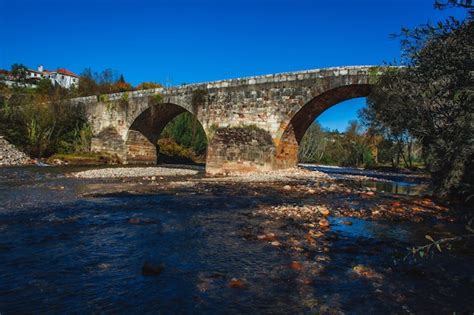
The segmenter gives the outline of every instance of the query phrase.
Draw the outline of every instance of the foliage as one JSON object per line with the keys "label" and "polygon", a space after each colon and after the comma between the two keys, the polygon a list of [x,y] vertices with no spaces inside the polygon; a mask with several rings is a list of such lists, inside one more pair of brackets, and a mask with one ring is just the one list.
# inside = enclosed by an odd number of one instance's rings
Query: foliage
{"label": "foliage", "polygon": [[207,100],[207,91],[205,90],[197,89],[192,92],[192,96],[191,103],[194,111],[197,107],[205,104]]}
{"label": "foliage", "polygon": [[445,249],[450,250],[453,242],[466,241],[466,240],[474,238],[473,218],[466,224],[465,229],[467,230],[468,234],[459,235],[459,236],[440,238],[442,239],[435,240],[429,235],[425,235],[425,237],[429,242],[428,244],[423,246],[413,247],[409,249],[409,253],[404,257],[404,260],[411,259],[416,261],[417,255],[421,258],[429,257],[433,257],[436,249],[438,252],[442,252],[442,247],[445,247]]}
{"label": "foliage", "polygon": [[101,72],[93,72],[90,68],[86,68],[81,74],[79,79],[78,92],[78,96],[85,96],[105,94],[116,93],[121,92],[132,91],[133,89],[132,85],[126,81],[123,75],[118,76],[116,71],[111,69],[106,69]]}
{"label": "foliage", "polygon": [[114,164],[120,164],[120,159],[116,155],[112,155],[104,152],[76,152],[74,153],[58,153],[51,156],[47,159],[47,163],[55,164],[59,161],[69,165],[83,165]]}
{"label": "foliage", "polygon": [[156,104],[155,105],[159,104],[163,102],[163,96],[160,94],[156,94],[152,96],[151,97],[152,103]]}
{"label": "foliage", "polygon": [[126,92],[124,92],[121,97],[121,101],[125,103],[127,103],[129,99],[129,94]]}
{"label": "foliage", "polygon": [[16,87],[12,88],[3,87],[0,91],[0,134],[4,135],[8,140],[33,157],[45,157],[57,152],[66,153],[84,149],[90,141],[90,134],[84,111],[79,107],[72,110],[60,101],[63,97],[62,90],[55,89],[51,91],[50,89],[43,90],[40,86],[38,90]]}
{"label": "foliage", "polygon": [[168,138],[163,138],[158,140],[159,154],[158,158],[159,162],[170,163],[181,163],[186,164],[199,162],[200,158],[193,150],[177,143],[174,139]]}
{"label": "foliage", "polygon": [[143,90],[150,89],[161,88],[162,86],[161,84],[153,82],[143,82],[138,85],[137,85],[135,89],[138,90]]}
{"label": "foliage", "polygon": [[27,73],[27,67],[22,64],[18,64],[16,63],[11,66],[11,73],[14,78],[20,82],[23,83],[26,81]]}
{"label": "foliage", "polygon": [[106,94],[100,94],[98,97],[99,102],[105,103],[109,103],[110,101],[109,96]]}
{"label": "foliage", "polygon": [[435,190],[440,197],[470,196],[474,194],[474,173],[473,169],[474,151],[474,79],[472,75],[474,68],[474,25],[472,21],[460,22],[452,19],[434,26],[428,25],[412,30],[404,29],[402,34],[405,68],[382,74],[369,99],[369,105],[364,114],[365,119],[374,129],[383,130],[392,137],[416,138],[422,144],[424,157],[430,169]]}
{"label": "foliage", "polygon": [[[400,159],[394,158],[398,152],[394,149],[395,145],[392,141],[375,134],[370,130],[363,130],[360,124],[356,121],[351,121],[344,134],[336,131],[323,130],[317,121],[309,127],[300,144],[298,156],[301,162],[307,162],[334,165],[364,167],[370,167],[378,165],[387,165],[389,164],[393,167],[401,167]],[[407,151],[407,145],[401,148]],[[405,168],[411,165],[405,164]],[[414,153],[412,156],[417,157]]]}
{"label": "foliage", "polygon": [[[207,137],[199,122],[192,113],[186,112],[179,115],[169,122],[160,135],[161,139],[169,139],[175,142],[179,146],[186,150],[190,150],[194,156],[203,156],[207,148]],[[195,109],[206,102],[207,92],[203,90],[195,90],[192,94],[192,98],[191,102],[193,109]],[[157,103],[162,103],[162,96],[158,94],[155,96],[157,98]],[[188,157],[186,154],[184,157]]]}
{"label": "foliage", "polygon": [[472,0],[435,0],[435,8],[442,9],[450,7],[462,7],[468,9],[474,9],[473,5]]}
{"label": "foliage", "polygon": [[199,122],[191,113],[186,112],[179,115],[166,125],[164,129],[161,134],[161,138],[169,138],[174,140],[178,144],[185,148],[189,148],[197,155],[201,155],[205,153],[207,146],[207,140],[206,135]]}

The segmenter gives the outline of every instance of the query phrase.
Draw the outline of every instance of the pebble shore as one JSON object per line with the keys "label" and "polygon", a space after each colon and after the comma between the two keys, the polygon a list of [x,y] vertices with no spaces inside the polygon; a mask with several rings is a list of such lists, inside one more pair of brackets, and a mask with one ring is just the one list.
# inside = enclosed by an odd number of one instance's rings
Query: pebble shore
{"label": "pebble shore", "polygon": [[226,182],[278,182],[282,181],[289,182],[301,180],[306,179],[323,179],[330,180],[331,178],[330,176],[322,172],[316,171],[312,171],[300,168],[292,168],[290,169],[278,170],[263,172],[257,172],[245,173],[233,176],[225,177],[215,177],[204,179],[209,181]]}
{"label": "pebble shore", "polygon": [[117,178],[140,177],[167,176],[187,176],[199,174],[197,170],[181,169],[175,168],[153,167],[122,167],[120,168],[109,168],[89,170],[75,173],[71,174],[72,177],[83,178]]}

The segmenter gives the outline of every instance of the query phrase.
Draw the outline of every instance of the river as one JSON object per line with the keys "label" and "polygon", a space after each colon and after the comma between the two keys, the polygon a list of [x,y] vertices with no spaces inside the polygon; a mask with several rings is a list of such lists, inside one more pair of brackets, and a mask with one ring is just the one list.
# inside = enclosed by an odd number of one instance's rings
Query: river
{"label": "river", "polygon": [[[126,185],[122,180],[83,180],[65,177],[65,173],[86,168],[44,167],[0,168],[0,314],[33,313],[248,313],[346,313],[465,312],[474,310],[474,256],[472,251],[462,248],[413,262],[406,262],[401,259],[412,244],[425,244],[424,234],[441,236],[459,232],[457,226],[438,222],[398,222],[352,218],[330,217],[331,228],[322,239],[319,247],[296,252],[258,240],[255,236],[265,229],[270,229],[282,237],[303,238],[303,232],[298,225],[251,214],[258,205],[276,205],[282,202],[302,203],[302,199],[272,191],[247,189],[246,185],[202,188],[185,187],[151,193],[137,193],[85,194],[100,187]],[[356,265],[370,266],[379,276],[358,278],[352,271]],[[142,276],[144,262],[165,267],[158,276]],[[233,277],[244,284],[232,288]]]}

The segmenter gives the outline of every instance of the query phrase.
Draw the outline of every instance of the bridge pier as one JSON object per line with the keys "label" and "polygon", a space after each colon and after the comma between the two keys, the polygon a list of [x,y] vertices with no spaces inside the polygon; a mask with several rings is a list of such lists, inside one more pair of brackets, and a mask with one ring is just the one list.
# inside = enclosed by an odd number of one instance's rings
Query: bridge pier
{"label": "bridge pier", "polygon": [[149,141],[143,134],[138,131],[134,130],[130,130],[127,138],[126,145],[126,158],[124,162],[127,164],[142,164],[153,165],[157,163],[157,158],[158,150],[156,145]]}
{"label": "bridge pier", "polygon": [[91,152],[101,152],[117,156],[122,162],[126,161],[126,147],[125,143],[122,138],[114,128],[107,128],[101,132],[97,135],[91,139]]}
{"label": "bridge pier", "polygon": [[275,158],[275,147],[271,135],[266,131],[253,126],[246,127],[232,127],[220,128],[215,131],[208,145],[206,167],[206,173],[213,175],[224,175],[239,174],[248,172],[265,171],[273,170]]}
{"label": "bridge pier", "polygon": [[298,159],[299,143],[296,138],[294,130],[290,125],[283,134],[277,145],[275,158],[274,169],[285,169],[289,168],[296,167],[298,163]]}

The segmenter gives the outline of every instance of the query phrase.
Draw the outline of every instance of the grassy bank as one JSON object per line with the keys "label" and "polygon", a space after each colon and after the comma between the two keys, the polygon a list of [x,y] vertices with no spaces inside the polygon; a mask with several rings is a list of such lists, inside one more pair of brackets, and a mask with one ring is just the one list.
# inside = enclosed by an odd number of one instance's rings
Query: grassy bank
{"label": "grassy bank", "polygon": [[120,164],[121,162],[117,156],[106,153],[100,152],[87,152],[83,153],[59,154],[54,154],[45,161],[49,164],[64,165],[87,165]]}

